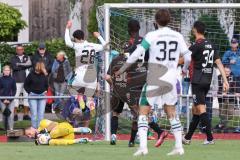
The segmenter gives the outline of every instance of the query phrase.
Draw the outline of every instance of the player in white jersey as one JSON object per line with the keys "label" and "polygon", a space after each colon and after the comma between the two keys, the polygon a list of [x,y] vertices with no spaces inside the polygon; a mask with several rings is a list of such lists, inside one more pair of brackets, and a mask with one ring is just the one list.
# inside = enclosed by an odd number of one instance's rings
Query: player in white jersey
{"label": "player in white jersey", "polygon": [[148,49],[149,50],[148,72],[147,79],[147,83],[143,89],[140,101],[140,113],[138,121],[138,131],[140,138],[140,146],[134,156],[144,155],[148,153],[147,144],[148,116],[150,110],[150,106],[163,105],[166,113],[171,125],[171,129],[175,138],[175,148],[167,155],[181,155],[185,153],[182,146],[182,130],[181,123],[177,116],[176,117],[175,105],[177,102],[177,92],[176,88],[177,80],[177,67],[180,53],[183,55],[185,64],[184,63],[183,72],[186,72],[191,59],[191,53],[188,49],[183,37],[181,34],[167,27],[167,25],[170,21],[170,15],[169,11],[164,9],[160,9],[155,15],[155,19],[158,25],[158,29],[147,34],[142,42],[132,54],[128,59],[126,64],[115,74],[118,75],[122,73],[133,63],[138,59],[138,57]]}
{"label": "player in white jersey", "polygon": [[93,101],[92,97],[94,94],[97,87],[97,73],[96,69],[95,60],[96,53],[104,50],[106,43],[105,41],[98,32],[94,32],[94,37],[98,38],[101,43],[102,44],[91,43],[85,40],[84,37],[84,32],[80,30],[78,30],[74,31],[73,35],[74,39],[74,43],[71,39],[70,36],[70,29],[72,25],[72,21],[68,21],[65,32],[65,41],[66,45],[74,49],[75,50],[76,66],[75,72],[76,76],[71,80],[70,84],[73,88],[77,88],[77,92],[88,97],[88,101],[86,102],[87,104],[85,105],[85,100],[84,102],[83,97],[79,99],[81,108],[84,109],[86,105],[87,106],[90,107],[90,106]]}

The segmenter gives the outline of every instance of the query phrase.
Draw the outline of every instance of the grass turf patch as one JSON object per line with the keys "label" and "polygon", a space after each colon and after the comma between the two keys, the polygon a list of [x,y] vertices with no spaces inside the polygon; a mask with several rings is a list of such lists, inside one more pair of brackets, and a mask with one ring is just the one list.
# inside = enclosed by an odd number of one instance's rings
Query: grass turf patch
{"label": "grass turf patch", "polygon": [[87,144],[78,144],[67,146],[35,146],[34,143],[27,142],[25,143],[0,143],[0,159],[6,159],[17,160],[21,159],[28,160],[40,160],[44,159],[51,160],[74,160],[78,159],[87,160],[133,160],[137,159],[148,160],[155,160],[159,159],[164,160],[194,160],[192,159],[199,160],[232,160],[239,159],[240,155],[239,149],[240,145],[240,141],[221,140],[217,141],[215,145],[207,146],[203,146],[201,141],[195,141],[190,145],[185,147],[185,155],[181,156],[182,157],[177,156],[169,157],[165,155],[171,150],[174,142],[170,140],[165,142],[161,148],[153,148],[154,141],[149,142],[149,155],[139,158],[133,157],[132,154],[136,151],[137,147],[131,148],[127,148],[127,141],[118,141],[116,146],[110,146],[108,142],[94,142]]}

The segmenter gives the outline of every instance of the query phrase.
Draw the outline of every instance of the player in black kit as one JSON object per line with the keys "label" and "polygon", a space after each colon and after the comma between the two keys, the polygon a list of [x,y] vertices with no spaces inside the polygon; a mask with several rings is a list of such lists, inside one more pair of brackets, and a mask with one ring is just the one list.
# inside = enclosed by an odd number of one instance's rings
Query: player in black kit
{"label": "player in black kit", "polygon": [[214,144],[213,137],[211,131],[211,126],[210,121],[206,112],[205,99],[210,87],[211,79],[212,81],[213,66],[214,62],[216,64],[223,78],[223,87],[225,91],[229,89],[229,85],[225,74],[224,69],[217,51],[212,43],[204,37],[205,29],[205,24],[200,21],[195,21],[192,32],[195,37],[195,44],[188,49],[192,52],[192,69],[193,71],[191,80],[192,88],[192,92],[194,104],[193,103],[192,112],[193,116],[189,128],[188,132],[183,139],[183,144],[190,144],[192,136],[200,121],[202,125],[206,130],[207,139],[205,140],[203,144]]}

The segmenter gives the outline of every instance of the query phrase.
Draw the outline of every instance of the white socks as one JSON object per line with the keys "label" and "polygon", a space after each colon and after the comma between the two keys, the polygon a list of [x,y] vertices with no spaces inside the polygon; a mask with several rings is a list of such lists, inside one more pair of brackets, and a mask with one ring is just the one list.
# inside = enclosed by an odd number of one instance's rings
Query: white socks
{"label": "white socks", "polygon": [[142,149],[147,148],[147,140],[148,124],[148,117],[145,115],[139,115],[138,122],[138,132],[140,143],[140,148]]}
{"label": "white socks", "polygon": [[169,119],[171,126],[172,132],[175,138],[175,148],[182,148],[182,129],[180,120],[177,118],[172,118],[174,119]]}

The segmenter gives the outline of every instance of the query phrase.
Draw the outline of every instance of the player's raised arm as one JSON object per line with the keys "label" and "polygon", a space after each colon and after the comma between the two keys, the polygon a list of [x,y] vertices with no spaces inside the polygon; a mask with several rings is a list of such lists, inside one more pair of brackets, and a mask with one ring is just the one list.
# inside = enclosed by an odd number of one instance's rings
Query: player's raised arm
{"label": "player's raised arm", "polygon": [[100,42],[103,46],[106,45],[106,42],[100,34],[99,32],[93,32],[94,37],[96,37]]}
{"label": "player's raised arm", "polygon": [[68,46],[72,48],[74,48],[74,44],[71,40],[70,35],[70,29],[72,26],[72,22],[70,21],[68,21],[66,26],[65,33],[65,44]]}
{"label": "player's raised arm", "polygon": [[100,34],[99,32],[93,32],[93,36],[99,40],[101,44],[97,44],[93,43],[95,47],[95,49],[97,52],[105,50],[107,48],[107,44],[108,44],[103,38]]}
{"label": "player's raised arm", "polygon": [[125,72],[127,68],[129,68],[132,64],[138,60],[141,55],[145,53],[146,49],[141,45],[139,45],[136,49],[129,57],[126,62],[115,74],[116,76],[121,74]]}
{"label": "player's raised arm", "polygon": [[138,45],[134,52],[133,52],[127,60],[125,64],[119,69],[120,70],[116,72],[115,75],[119,75],[121,74],[135,62],[139,59],[139,56],[140,58],[142,54],[145,54],[145,51],[149,49],[151,41],[151,35],[152,37],[151,33],[148,33],[145,37],[141,43],[141,45]]}

